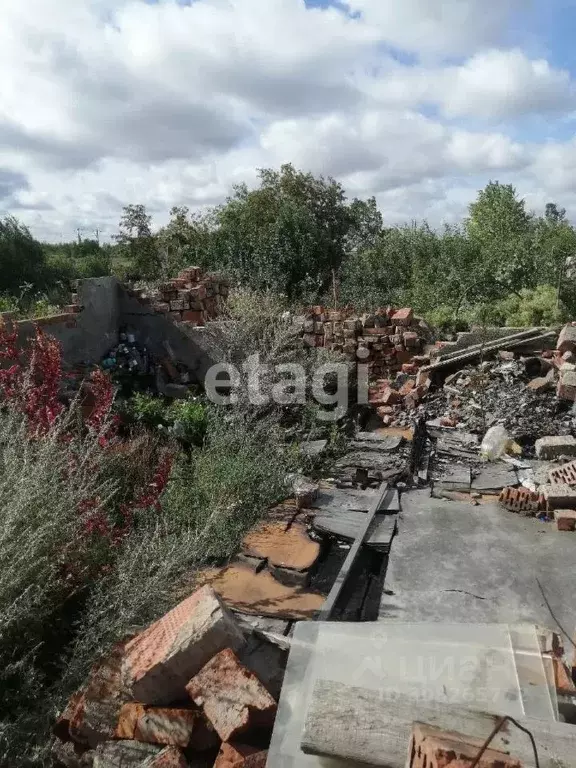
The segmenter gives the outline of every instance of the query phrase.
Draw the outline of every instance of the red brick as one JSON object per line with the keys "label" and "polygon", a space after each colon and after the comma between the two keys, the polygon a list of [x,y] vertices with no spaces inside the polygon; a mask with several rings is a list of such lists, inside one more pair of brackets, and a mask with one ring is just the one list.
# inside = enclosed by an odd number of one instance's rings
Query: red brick
{"label": "red brick", "polygon": [[133,740],[138,720],[145,713],[145,707],[141,704],[133,702],[128,702],[121,708],[113,738],[122,739]]}
{"label": "red brick", "polygon": [[[446,732],[430,726],[414,722],[408,755],[408,768],[468,768],[477,756],[483,744],[483,740],[470,737],[454,732]],[[512,756],[499,750],[488,748],[478,763],[478,768],[522,768],[520,761]]]}
{"label": "red brick", "polygon": [[188,709],[146,708],[139,716],[136,725],[133,738],[142,742],[174,746],[185,748],[189,745],[198,714]]}
{"label": "red brick", "polygon": [[186,322],[194,322],[200,325],[204,325],[204,316],[202,311],[194,310],[187,310],[182,313],[182,320]]}
{"label": "red brick", "polygon": [[403,335],[403,342],[406,347],[412,349],[419,347],[420,341],[417,333],[413,332],[405,332]]}
{"label": "red brick", "polygon": [[554,670],[555,686],[558,692],[572,696],[576,695],[576,687],[572,679],[570,672],[567,667],[561,659],[555,657],[552,659]]}
{"label": "red brick", "polygon": [[195,286],[190,287],[190,298],[199,300],[204,301],[207,297],[207,293],[206,286],[202,284]]}
{"label": "red brick", "polygon": [[83,691],[81,689],[71,696],[66,707],[57,719],[52,731],[61,741],[67,741],[71,738],[70,733],[70,723],[72,720],[77,709],[82,702],[83,696]]}
{"label": "red brick", "polygon": [[168,313],[170,310],[170,306],[168,302],[157,302],[153,304],[153,306],[154,310],[159,313]]}
{"label": "red brick", "polygon": [[267,752],[253,747],[237,744],[223,743],[213,768],[266,768]]}
{"label": "red brick", "polygon": [[379,392],[369,397],[369,402],[373,405],[378,406],[382,406],[398,404],[402,401],[402,395],[397,391],[390,388]]}
{"label": "red brick", "polygon": [[576,371],[562,371],[560,375],[560,379],[557,386],[557,398],[572,402],[576,402]]}
{"label": "red brick", "polygon": [[398,310],[393,314],[391,318],[391,322],[395,325],[400,326],[408,326],[411,324],[413,317],[413,310],[410,308],[403,308]]}
{"label": "red brick", "polygon": [[445,427],[449,427],[453,428],[457,426],[457,421],[452,417],[442,417],[440,420],[440,425]]}
{"label": "red brick", "polygon": [[563,483],[571,486],[572,487],[576,487],[576,460],[575,460],[553,469],[548,474],[550,483],[555,484]]}
{"label": "red brick", "polygon": [[519,488],[507,487],[501,491],[499,499],[500,503],[510,511],[528,513],[534,516],[543,505],[543,498],[539,494],[522,487]]}
{"label": "red brick", "polygon": [[576,530],[576,510],[558,510],[554,512],[554,517],[559,531],[572,531]]}
{"label": "red brick", "polygon": [[391,406],[382,406],[377,408],[377,411],[378,415],[382,417],[392,415],[394,412],[394,408]]}
{"label": "red brick", "polygon": [[150,757],[141,763],[141,768],[188,768],[189,764],[181,750],[172,746],[168,746],[158,754]]}
{"label": "red brick", "polygon": [[127,643],[121,642],[114,647],[108,656],[93,666],[88,683],[69,723],[70,737],[78,743],[93,748],[99,744],[113,738],[120,711],[129,698],[129,693],[124,685],[122,677],[122,663]]}
{"label": "red brick", "polygon": [[217,653],[227,647],[239,648],[244,643],[244,637],[233,616],[209,586],[204,586],[127,644],[124,666],[125,675],[131,686],[134,698],[146,704],[168,704],[182,697],[187,682]]}
{"label": "red brick", "polygon": [[312,309],[312,313],[315,315],[321,315],[325,312],[324,311],[323,307],[318,305],[319,306],[314,306]]}
{"label": "red brick", "polygon": [[82,311],[82,307],[80,305],[76,304],[70,304],[72,305],[67,305],[63,308],[65,313],[74,314],[79,313]]}
{"label": "red brick", "polygon": [[402,366],[402,372],[406,373],[410,375],[415,375],[418,371],[418,367],[415,363],[411,362],[407,362],[409,363],[403,363]]}
{"label": "red brick", "polygon": [[572,324],[567,324],[561,331],[558,339],[557,348],[561,355],[568,351],[576,352],[576,325]]}
{"label": "red brick", "polygon": [[194,702],[203,709],[205,715],[223,741],[228,741],[254,727],[264,727],[273,725],[276,712],[276,702],[255,675],[241,664],[235,653],[227,648],[214,657],[186,686],[186,690]]}

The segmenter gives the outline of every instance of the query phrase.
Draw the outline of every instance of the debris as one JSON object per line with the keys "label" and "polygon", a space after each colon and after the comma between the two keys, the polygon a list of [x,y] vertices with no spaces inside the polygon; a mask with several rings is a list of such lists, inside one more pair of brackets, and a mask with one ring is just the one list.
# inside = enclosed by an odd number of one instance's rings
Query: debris
{"label": "debris", "polygon": [[200,671],[186,686],[186,690],[193,701],[200,706],[222,740],[227,742],[251,728],[268,727],[273,725],[277,706],[275,701],[255,675],[242,665],[234,652],[230,648],[222,651],[204,666]]}
{"label": "debris", "polygon": [[561,456],[576,456],[576,438],[570,435],[564,435],[562,436],[550,436],[542,437],[536,440],[535,445],[536,456],[540,459],[546,460],[555,459]]}
{"label": "debris", "polygon": [[185,684],[219,651],[226,647],[239,648],[245,642],[245,638],[230,612],[219,599],[210,586],[204,586],[127,644],[123,668],[126,681],[130,685],[133,695],[138,701],[149,704],[168,704],[182,696]]}

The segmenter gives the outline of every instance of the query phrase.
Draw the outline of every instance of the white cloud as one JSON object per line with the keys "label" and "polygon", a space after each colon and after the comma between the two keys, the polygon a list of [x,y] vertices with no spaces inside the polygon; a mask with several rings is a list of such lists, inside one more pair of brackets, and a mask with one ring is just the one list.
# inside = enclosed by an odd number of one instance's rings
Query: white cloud
{"label": "white cloud", "polygon": [[367,22],[376,25],[387,42],[401,49],[411,52],[442,55],[467,54],[483,46],[498,43],[502,38],[508,21],[513,11],[526,6],[524,0],[347,0],[350,9],[361,13]]}
{"label": "white cloud", "polygon": [[[576,159],[575,146],[521,142],[514,121],[530,114],[574,113],[574,90],[569,75],[518,50],[499,50],[509,13],[519,5],[514,0],[486,4],[479,0],[349,0],[350,14],[338,8],[308,8],[303,0],[196,0],[188,6],[172,0],[150,3],[139,0],[4,0],[0,30],[0,93],[0,211],[20,215],[40,237],[69,237],[77,226],[113,232],[123,204],[143,201],[161,222],[172,205],[204,206],[221,201],[235,181],[256,182],[256,168],[292,162],[299,167],[339,177],[353,195],[377,194],[387,220],[429,216],[435,222],[452,218],[490,177],[541,185],[542,193],[573,193]],[[414,66],[399,63],[390,53],[390,45],[421,56]],[[456,52],[464,57],[457,65],[441,57]]]}
{"label": "white cloud", "polygon": [[521,51],[517,49],[508,51],[490,50],[477,54],[460,67],[449,68],[439,75],[438,98],[448,116],[470,115],[485,118],[504,118],[533,113],[546,113],[552,111],[568,111],[576,107],[576,92],[568,72],[554,69],[545,59],[531,60]]}

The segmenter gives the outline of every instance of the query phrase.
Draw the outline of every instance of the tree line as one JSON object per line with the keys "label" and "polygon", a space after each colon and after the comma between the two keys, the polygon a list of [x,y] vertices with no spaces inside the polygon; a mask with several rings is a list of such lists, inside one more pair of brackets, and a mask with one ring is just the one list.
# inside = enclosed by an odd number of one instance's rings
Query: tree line
{"label": "tree line", "polygon": [[360,310],[388,304],[408,304],[442,326],[455,328],[475,320],[510,324],[549,323],[562,320],[576,310],[576,296],[570,262],[576,255],[576,231],[559,204],[549,202],[541,216],[528,210],[512,185],[491,181],[470,205],[467,217],[458,225],[434,229],[426,221],[387,227],[374,199],[349,199],[339,181],[299,171],[289,164],[277,170],[261,169],[256,189],[237,184],[223,204],[197,214],[182,206],[171,209],[169,223],[155,232],[145,206],[138,204],[125,206],[113,244],[84,241],[58,245],[38,243],[22,225],[10,218],[0,222],[0,292],[16,292],[24,282],[49,291],[58,283],[72,278],[114,273],[124,278],[154,280],[171,276],[190,263],[227,274],[238,283],[283,295],[289,304],[353,304]]}

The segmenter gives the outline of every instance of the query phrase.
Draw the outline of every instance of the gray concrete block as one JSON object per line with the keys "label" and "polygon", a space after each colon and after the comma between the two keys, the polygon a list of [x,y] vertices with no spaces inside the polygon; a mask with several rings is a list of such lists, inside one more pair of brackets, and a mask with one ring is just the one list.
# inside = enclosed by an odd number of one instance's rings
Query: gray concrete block
{"label": "gray concrete block", "polygon": [[564,436],[548,436],[540,438],[536,441],[535,446],[536,454],[539,459],[548,460],[557,458],[561,456],[576,456],[576,438],[570,435]]}

